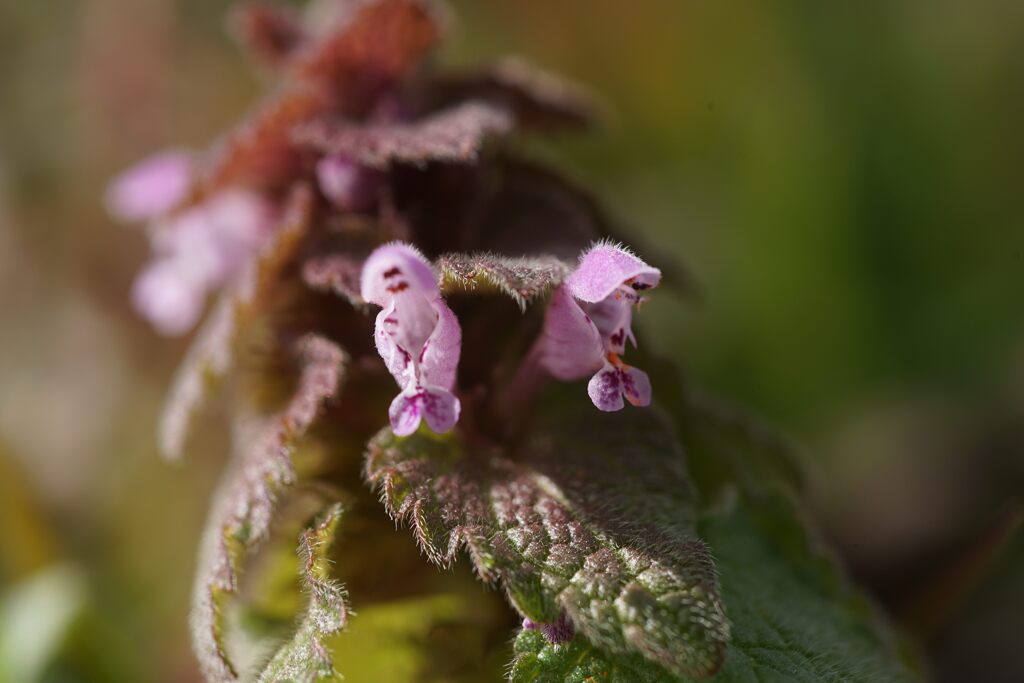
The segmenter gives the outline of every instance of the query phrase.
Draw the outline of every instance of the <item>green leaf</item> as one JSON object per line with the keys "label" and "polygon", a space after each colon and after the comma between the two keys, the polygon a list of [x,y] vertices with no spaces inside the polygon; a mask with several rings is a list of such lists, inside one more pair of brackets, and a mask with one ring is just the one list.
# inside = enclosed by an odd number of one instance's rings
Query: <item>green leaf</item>
{"label": "green leaf", "polygon": [[[900,683],[916,680],[898,656],[896,643],[864,598],[845,583],[832,561],[814,551],[793,510],[778,499],[768,507],[746,507],[735,496],[724,509],[705,515],[698,528],[713,550],[720,570],[723,600],[729,607],[733,635],[721,671],[710,680],[716,683],[818,683],[825,680],[849,683]],[[530,683],[600,681],[629,683],[649,681],[687,683],[693,679],[669,675],[645,662],[613,653],[577,639],[562,645],[551,645],[539,631],[523,630],[516,639],[516,655],[509,678],[514,683]]]}
{"label": "green leaf", "polygon": [[688,453],[691,472],[705,497],[711,500],[717,491],[735,485],[746,495],[759,499],[783,492],[796,494],[804,489],[803,457],[798,447],[777,429],[737,406],[689,386],[673,398],[673,411],[682,442]]}
{"label": "green leaf", "polygon": [[308,607],[291,640],[278,650],[259,676],[260,683],[274,683],[278,681],[293,681],[297,683],[311,683],[316,680],[338,678],[325,639],[343,629],[348,621],[347,596],[343,588],[331,578],[329,553],[342,512],[341,505],[330,506],[317,525],[302,534],[298,551],[302,568],[300,574],[303,588],[308,594]]}
{"label": "green leaf", "polygon": [[553,645],[538,630],[522,630],[515,640],[515,658],[509,673],[509,683],[589,683],[599,681],[603,683],[657,683],[679,679],[658,666],[637,656],[611,655],[598,649],[586,639],[576,638],[565,644]]}
{"label": "green leaf", "polygon": [[263,301],[295,254],[310,227],[313,197],[309,186],[299,185],[293,191],[280,226],[272,239],[253,262],[243,271],[235,285],[223,294],[202,326],[174,378],[164,408],[159,427],[159,445],[165,457],[174,461],[181,457],[194,420],[211,394],[234,366],[237,344],[242,333],[260,311]]}
{"label": "green leaf", "polygon": [[554,622],[564,610],[580,634],[610,652],[641,656],[673,672],[705,676],[718,669],[729,635],[711,558],[695,532],[695,494],[687,478],[682,454],[662,418],[652,409],[597,416],[589,404],[581,410],[550,412],[523,437],[518,447],[507,453],[480,445],[466,449],[454,436],[438,437],[424,431],[403,439],[384,429],[370,445],[366,477],[379,488],[388,511],[409,524],[429,559],[447,565],[465,545],[481,577],[500,580],[514,606],[535,622]]}
{"label": "green leaf", "polygon": [[699,527],[702,535],[713,549],[719,565],[724,601],[728,604],[733,625],[733,636],[722,671],[714,680],[723,683],[769,682],[788,683],[831,681],[875,683],[898,682],[915,680],[898,656],[896,643],[865,597],[848,585],[835,562],[816,548],[792,506],[781,497],[758,505],[737,497],[719,510],[705,515]]}
{"label": "green leaf", "polygon": [[219,681],[236,679],[238,674],[227,651],[224,620],[225,606],[229,596],[237,592],[244,556],[268,537],[276,506],[281,494],[296,481],[291,453],[316,419],[326,401],[336,394],[340,385],[345,353],[331,341],[311,335],[301,339],[295,349],[302,367],[297,390],[286,408],[268,420],[243,426],[236,435],[240,454],[231,465],[217,494],[201,547],[199,566],[193,601],[192,627],[194,647],[207,679]]}
{"label": "green leaf", "polygon": [[561,283],[570,270],[562,261],[552,257],[514,258],[485,253],[481,254],[448,254],[439,258],[436,263],[442,274],[441,281],[442,292],[449,293],[456,291],[498,291],[511,297],[523,311],[535,300],[544,296]]}

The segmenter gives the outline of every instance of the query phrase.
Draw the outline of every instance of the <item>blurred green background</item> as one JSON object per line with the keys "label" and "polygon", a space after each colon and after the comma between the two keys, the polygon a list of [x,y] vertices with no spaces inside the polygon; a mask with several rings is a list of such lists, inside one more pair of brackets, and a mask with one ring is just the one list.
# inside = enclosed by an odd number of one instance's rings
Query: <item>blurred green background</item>
{"label": "blurred green background", "polygon": [[[1024,681],[1024,543],[1018,529],[1024,478],[1024,138],[1024,3],[1005,0],[820,2],[613,0],[462,0],[453,4],[458,22],[442,61],[460,65],[514,52],[594,87],[616,111],[612,126],[596,135],[565,139],[537,150],[589,185],[651,246],[643,256],[654,263],[670,251],[689,265],[702,287],[689,298],[661,291],[641,314],[642,342],[678,359],[701,384],[756,410],[797,437],[806,448],[818,523],[862,581],[930,653],[933,675],[941,681]],[[0,681],[197,681],[187,642],[186,616],[198,535],[221,460],[213,454],[174,468],[159,461],[153,438],[155,415],[184,343],[156,338],[129,310],[127,288],[147,253],[144,234],[111,225],[99,201],[108,176],[153,150],[169,145],[204,146],[234,122],[265,86],[223,32],[227,0],[0,0]]]}

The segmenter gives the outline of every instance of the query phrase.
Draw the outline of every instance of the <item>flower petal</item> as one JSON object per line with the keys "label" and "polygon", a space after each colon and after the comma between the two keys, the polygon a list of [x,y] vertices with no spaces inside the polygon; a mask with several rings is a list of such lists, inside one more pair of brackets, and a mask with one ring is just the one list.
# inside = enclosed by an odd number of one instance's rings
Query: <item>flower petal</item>
{"label": "flower petal", "polygon": [[588,384],[588,393],[595,406],[600,410],[607,412],[612,412],[620,410],[624,407],[622,378],[618,369],[607,362],[604,367],[593,376]]}
{"label": "flower petal", "polygon": [[437,433],[445,433],[454,427],[458,420],[461,409],[460,401],[449,391],[434,386],[412,386],[401,393],[394,399],[389,409],[389,418],[395,436],[408,436],[417,430],[421,421],[425,419],[430,429]]}
{"label": "flower petal", "polygon": [[421,403],[424,417],[430,429],[436,433],[444,433],[450,431],[457,423],[461,410],[461,404],[458,398],[448,391],[439,387],[423,386],[421,392]]}
{"label": "flower petal", "polygon": [[633,405],[639,407],[645,407],[650,404],[652,392],[649,376],[644,371],[631,366],[625,365],[620,368],[620,377],[623,395]]}
{"label": "flower petal", "polygon": [[409,383],[407,379],[411,370],[412,358],[410,354],[399,346],[393,333],[398,324],[398,320],[393,303],[380,311],[375,322],[375,332],[374,336],[376,347],[388,370],[402,388]]}
{"label": "flower petal", "polygon": [[557,379],[569,381],[585,377],[601,367],[603,356],[601,337],[595,325],[575,301],[565,286],[560,286],[553,294],[547,310],[540,345],[540,364]]}
{"label": "flower petal", "polygon": [[381,178],[380,172],[362,166],[350,158],[343,155],[335,155],[322,158],[317,164],[316,171],[319,186],[324,195],[337,207],[344,210],[355,211],[366,209],[374,204],[376,190]]}
{"label": "flower petal", "polygon": [[437,279],[429,264],[419,252],[409,245],[393,242],[377,248],[370,256],[364,265],[361,278],[361,295],[366,301],[382,306],[388,306],[397,294],[410,288],[417,290],[430,300],[437,299],[440,295]]}
{"label": "flower petal", "polygon": [[566,280],[566,284],[573,296],[582,301],[593,303],[602,301],[614,292],[617,288],[630,281],[636,282],[639,289],[649,289],[660,283],[661,271],[649,265],[624,248],[607,243],[599,243],[581,255],[578,268]]}
{"label": "flower petal", "polygon": [[423,347],[419,360],[421,381],[426,384],[433,385],[450,391],[454,387],[461,350],[462,333],[458,320],[446,303],[440,298],[433,303],[438,316],[436,326]]}
{"label": "flower petal", "polygon": [[179,336],[189,331],[198,320],[203,308],[206,291],[202,284],[191,278],[188,273],[183,271],[178,260],[162,259],[151,264],[139,274],[133,286],[131,295],[135,309],[152,324],[159,334],[166,336]]}
{"label": "flower petal", "polygon": [[620,354],[625,351],[625,343],[627,339],[633,339],[632,328],[633,302],[625,298],[618,298],[614,295],[594,304],[584,304],[582,307],[596,327],[603,341],[606,351]]}
{"label": "flower petal", "polygon": [[123,172],[112,181],[106,194],[106,203],[109,213],[119,220],[127,222],[146,221],[167,213],[186,197],[193,180],[193,163],[190,155],[182,151],[170,150],[154,155]]}

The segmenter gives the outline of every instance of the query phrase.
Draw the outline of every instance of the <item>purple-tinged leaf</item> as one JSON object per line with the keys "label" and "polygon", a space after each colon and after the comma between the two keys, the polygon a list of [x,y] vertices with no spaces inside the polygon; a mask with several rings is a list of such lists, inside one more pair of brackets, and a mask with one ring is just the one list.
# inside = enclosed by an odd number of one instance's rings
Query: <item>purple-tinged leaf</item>
{"label": "purple-tinged leaf", "polygon": [[357,124],[350,122],[319,122],[300,128],[295,135],[299,143],[327,154],[343,155],[369,167],[383,169],[393,164],[424,166],[432,162],[455,163],[471,163],[476,161],[487,137],[504,135],[512,130],[512,120],[505,110],[480,102],[467,102],[452,108],[438,112],[416,122],[402,123]]}
{"label": "purple-tinged leaf", "polygon": [[562,261],[552,257],[514,258],[485,253],[481,254],[445,254],[436,261],[442,275],[441,288],[445,294],[461,291],[482,292],[498,291],[511,297],[522,310],[534,301],[545,296],[561,283],[570,270]]}
{"label": "purple-tinged leaf", "polygon": [[261,2],[252,2],[234,8],[229,16],[229,28],[236,38],[254,59],[265,66],[276,69],[284,65],[295,52],[308,38],[307,31],[303,24],[301,14],[293,8],[284,5]]}
{"label": "purple-tinged leaf", "polygon": [[610,652],[639,655],[673,673],[705,677],[720,667],[730,632],[720,601],[712,558],[695,533],[695,495],[686,475],[684,458],[661,417],[652,411],[612,414],[595,421],[589,412],[547,411],[543,422],[525,433],[514,453],[503,453],[483,446],[465,450],[454,437],[438,438],[422,432],[401,440],[385,430],[370,445],[366,477],[378,487],[389,513],[411,525],[425,555],[438,564],[448,564],[466,546],[480,576],[500,581],[513,604],[527,617],[537,623],[554,623],[564,612],[580,635]]}
{"label": "purple-tinged leaf", "polygon": [[331,292],[346,299],[355,306],[361,306],[366,304],[360,294],[360,276],[365,259],[346,253],[339,253],[312,258],[304,263],[302,271],[303,282],[312,289],[323,292]]}
{"label": "purple-tinged leaf", "polygon": [[329,86],[340,98],[339,104],[349,113],[361,116],[381,91],[404,80],[440,38],[440,25],[425,1],[416,0],[379,0],[357,9],[344,21],[336,21],[332,29],[300,50],[294,57],[291,69],[298,78]]}
{"label": "purple-tinged leaf", "polygon": [[292,85],[282,89],[257,108],[242,125],[227,135],[215,148],[200,181],[200,199],[224,188],[241,184],[268,191],[279,190],[291,183],[301,172],[304,155],[292,142],[292,133],[296,127],[328,112],[334,106],[334,98],[323,90],[307,85]]}
{"label": "purple-tinged leaf", "polygon": [[551,129],[587,127],[597,123],[605,117],[604,109],[595,96],[584,88],[541,69],[520,58],[510,57],[501,60],[489,68],[471,72],[440,75],[432,78],[427,85],[427,99],[434,108],[446,107],[456,102],[470,100],[484,101],[505,108],[513,114],[517,128]]}
{"label": "purple-tinged leaf", "polygon": [[308,607],[291,640],[278,650],[259,676],[260,683],[276,683],[280,681],[292,681],[298,683],[312,683],[320,679],[338,676],[324,639],[345,629],[349,616],[346,591],[331,576],[329,552],[343,511],[341,505],[335,504],[329,508],[314,527],[303,532],[298,550],[301,565],[300,578],[304,590],[308,595]]}
{"label": "purple-tinged leaf", "polygon": [[316,419],[326,402],[338,392],[346,356],[333,342],[311,335],[301,339],[295,349],[302,366],[298,387],[288,406],[278,414],[260,424],[245,424],[238,434],[237,455],[218,491],[201,547],[199,567],[193,597],[192,625],[193,645],[208,681],[234,681],[239,675],[225,646],[223,616],[228,596],[237,592],[244,556],[267,538],[277,502],[281,495],[296,480],[291,453]]}
{"label": "purple-tinged leaf", "polygon": [[279,228],[257,259],[246,267],[232,288],[221,296],[213,311],[202,326],[185,359],[177,371],[167,398],[159,426],[159,445],[165,457],[173,460],[181,457],[194,417],[199,413],[207,396],[232,367],[238,336],[259,312],[264,298],[277,281],[284,267],[293,260],[297,249],[309,230],[312,210],[312,194],[307,186],[298,186],[293,193]]}

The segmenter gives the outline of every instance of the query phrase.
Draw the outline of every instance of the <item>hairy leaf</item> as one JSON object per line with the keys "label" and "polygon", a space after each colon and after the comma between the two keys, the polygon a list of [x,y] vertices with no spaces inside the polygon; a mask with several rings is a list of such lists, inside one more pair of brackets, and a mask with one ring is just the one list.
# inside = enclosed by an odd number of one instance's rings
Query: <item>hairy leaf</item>
{"label": "hairy leaf", "polygon": [[364,259],[355,256],[347,253],[338,253],[312,258],[303,264],[302,277],[306,285],[315,290],[325,292],[331,292],[346,299],[354,305],[364,305],[360,292],[360,277]]}
{"label": "hairy leaf", "polygon": [[[715,553],[725,602],[729,605],[733,634],[722,669],[712,680],[716,683],[807,683],[829,681],[856,683],[900,683],[916,680],[899,658],[893,641],[864,598],[845,584],[833,562],[814,550],[792,507],[777,499],[769,503],[752,504],[733,497],[725,508],[704,515],[698,530]],[[684,683],[693,680],[685,676],[669,676],[645,664],[578,640],[553,646],[537,631],[522,631],[518,637],[510,678],[514,683],[598,680],[612,682],[674,681]]]}
{"label": "hairy leaf", "polygon": [[776,429],[740,408],[690,386],[679,392],[672,402],[680,436],[690,456],[690,467],[704,494],[708,497],[723,486],[738,484],[746,494],[759,498],[779,490],[797,493],[803,489],[802,457],[798,447]]}
{"label": "hairy leaf", "polygon": [[[896,654],[892,638],[866,598],[849,586],[833,559],[825,554],[806,527],[791,496],[801,487],[800,469],[788,441],[761,421],[692,387],[670,396],[691,472],[697,472],[704,492],[716,490],[719,501],[700,518],[697,529],[716,558],[724,604],[728,605],[733,634],[722,669],[713,680],[724,683],[764,681],[913,681]],[[629,662],[604,648],[585,649],[573,642],[570,651],[523,634],[513,670],[516,681],[581,680],[607,670],[607,680],[642,681],[641,672],[629,669]]]}
{"label": "hairy leaf", "polygon": [[197,195],[202,198],[228,187],[243,184],[266,190],[277,190],[293,181],[301,169],[302,151],[292,143],[292,132],[298,126],[328,112],[334,106],[334,99],[329,93],[306,84],[294,84],[283,88],[264,102],[237,128],[219,142],[206,165]]}
{"label": "hairy leaf", "polygon": [[331,86],[346,101],[341,104],[351,111],[352,101],[360,101],[374,96],[382,89],[403,80],[440,38],[440,24],[424,0],[377,0],[355,10],[352,16],[343,21],[337,20],[334,29],[302,50],[295,58],[292,69],[300,78],[309,79]]}
{"label": "hairy leaf", "polygon": [[509,296],[524,310],[529,303],[547,294],[558,285],[569,272],[569,267],[559,260],[551,257],[523,258],[512,258],[487,253],[483,254],[450,254],[441,256],[436,262],[442,276],[442,291],[449,292],[455,290],[497,290]]}
{"label": "hairy leaf", "polygon": [[312,210],[312,192],[307,186],[298,186],[292,194],[280,226],[271,241],[240,275],[234,286],[221,296],[213,311],[201,328],[173,381],[163,411],[159,428],[159,445],[165,457],[173,460],[181,457],[193,420],[200,411],[209,393],[228,373],[233,365],[239,334],[259,311],[263,299],[277,281],[282,271],[293,258],[299,245],[309,230]]}
{"label": "hairy leaf", "polygon": [[440,438],[424,432],[400,440],[385,429],[370,445],[366,477],[378,487],[389,513],[411,525],[424,552],[435,562],[447,565],[465,545],[481,577],[500,580],[514,606],[535,622],[554,622],[564,610],[580,634],[615,653],[638,654],[672,671],[704,676],[718,669],[728,638],[728,626],[720,603],[712,559],[695,532],[694,494],[685,472],[683,456],[661,418],[651,410],[606,415],[596,421],[589,410],[570,413],[552,411],[526,435],[514,453],[500,453],[481,445],[468,450],[452,437]]}
{"label": "hairy leaf", "polygon": [[332,342],[312,335],[299,340],[296,350],[301,359],[302,369],[297,389],[289,405],[279,414],[260,425],[248,425],[249,438],[237,438],[244,449],[232,464],[218,492],[203,540],[193,602],[192,625],[194,646],[205,674],[213,681],[234,680],[237,675],[226,650],[223,631],[223,608],[229,594],[238,592],[238,576],[245,553],[267,538],[276,503],[284,490],[294,482],[294,470],[290,453],[315,420],[325,401],[335,395],[339,388],[345,353]]}
{"label": "hairy leaf", "polygon": [[319,679],[337,676],[325,639],[343,629],[348,619],[345,590],[331,577],[329,553],[342,512],[341,506],[336,504],[329,508],[315,527],[304,532],[301,537],[298,552],[302,567],[300,576],[304,590],[308,593],[308,608],[291,641],[278,650],[259,676],[260,683],[275,683],[279,681],[293,681],[297,683],[311,683]]}
{"label": "hairy leaf", "polygon": [[291,182],[302,170],[306,154],[293,142],[293,133],[301,125],[335,110],[355,116],[364,116],[381,89],[406,77],[437,39],[437,26],[421,2],[410,0],[382,0],[366,6],[352,18],[318,40],[306,42],[292,58],[292,68],[299,77],[270,98],[240,127],[228,135],[217,147],[196,193],[199,199],[231,185],[245,184],[268,190],[277,190]]}
{"label": "hairy leaf", "polygon": [[603,652],[584,639],[576,638],[570,642],[557,645],[551,644],[538,630],[521,630],[515,641],[515,657],[509,673],[509,683],[588,683],[599,681],[603,683],[662,683],[679,679],[671,675],[662,668],[638,656],[616,656]]}
{"label": "hairy leaf", "polygon": [[429,97],[435,108],[445,107],[459,101],[474,100],[489,102],[513,113],[517,127],[539,129],[581,127],[592,125],[602,118],[601,108],[594,95],[582,87],[543,70],[520,58],[505,58],[487,69],[466,73],[435,76],[429,83]]}
{"label": "hairy leaf", "polygon": [[699,529],[718,559],[723,592],[733,623],[733,636],[722,672],[715,680],[725,683],[759,681],[794,683],[828,681],[891,683],[915,680],[897,656],[895,644],[864,596],[849,587],[832,559],[817,551],[791,505],[780,498],[757,505],[740,499],[703,517]]}
{"label": "hairy leaf", "polygon": [[476,161],[486,137],[509,133],[513,123],[506,111],[480,102],[466,102],[413,123],[370,124],[360,125],[347,122],[335,123],[317,122],[301,128],[296,132],[296,140],[325,153],[346,155],[367,166],[383,169],[394,163],[423,166],[431,162],[466,163]]}

